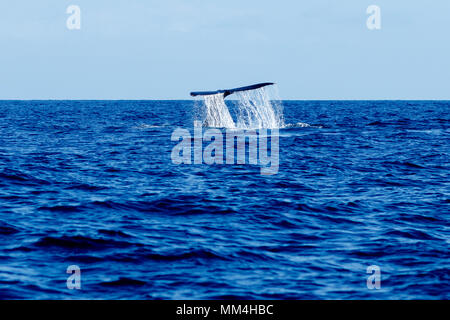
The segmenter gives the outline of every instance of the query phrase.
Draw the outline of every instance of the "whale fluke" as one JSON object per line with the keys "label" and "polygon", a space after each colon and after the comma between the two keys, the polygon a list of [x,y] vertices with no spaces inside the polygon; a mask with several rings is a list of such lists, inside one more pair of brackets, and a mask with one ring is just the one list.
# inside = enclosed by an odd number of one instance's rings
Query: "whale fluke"
{"label": "whale fluke", "polygon": [[274,83],[268,82],[264,83],[261,83],[248,86],[231,89],[227,89],[214,91],[191,92],[190,95],[194,97],[197,96],[215,95],[216,94],[223,93],[225,98],[229,95],[230,95],[236,92],[243,91],[252,90],[271,85],[275,84]]}

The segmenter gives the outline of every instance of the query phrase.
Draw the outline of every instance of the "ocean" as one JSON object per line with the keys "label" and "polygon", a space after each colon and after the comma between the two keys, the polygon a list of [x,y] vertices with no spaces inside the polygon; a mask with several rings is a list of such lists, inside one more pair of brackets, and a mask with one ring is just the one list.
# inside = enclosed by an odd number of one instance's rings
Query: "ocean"
{"label": "ocean", "polygon": [[[196,102],[188,101],[0,101],[0,299],[450,299],[450,293],[450,209],[450,101],[282,101],[285,126],[279,129],[279,167],[275,175],[261,175],[259,164],[174,164],[170,154],[176,143],[170,138],[176,128],[194,129]],[[79,289],[68,288],[69,266],[79,268]],[[370,287],[372,270],[378,270],[378,287]]]}

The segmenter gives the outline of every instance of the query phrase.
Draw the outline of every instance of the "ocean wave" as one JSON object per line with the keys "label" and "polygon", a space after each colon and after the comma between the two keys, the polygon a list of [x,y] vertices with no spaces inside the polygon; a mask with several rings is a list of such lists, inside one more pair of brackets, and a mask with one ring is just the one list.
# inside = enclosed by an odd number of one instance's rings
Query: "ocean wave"
{"label": "ocean wave", "polygon": [[440,240],[426,232],[418,230],[412,229],[408,229],[410,230],[393,230],[385,233],[386,236],[393,237],[397,237],[409,239],[420,240]]}
{"label": "ocean wave", "polygon": [[104,190],[105,188],[106,187],[96,186],[91,184],[79,183],[74,183],[64,188],[67,190],[74,190],[91,191],[95,191]]}
{"label": "ocean wave", "polygon": [[38,208],[38,210],[44,211],[61,212],[66,212],[68,213],[73,212],[77,212],[82,211],[82,206],[78,206],[74,205],[73,206],[69,205],[57,205],[53,206],[43,206]]}
{"label": "ocean wave", "polygon": [[96,238],[79,235],[71,236],[66,235],[57,237],[53,236],[49,236],[43,237],[34,243],[34,246],[39,247],[54,247],[64,249],[91,250],[102,250],[110,248],[125,248],[135,246],[139,246],[139,244],[135,244],[123,241],[112,240],[110,239]]}
{"label": "ocean wave", "polygon": [[142,286],[146,285],[146,282],[140,280],[124,277],[122,277],[117,280],[111,281],[106,281],[99,283],[99,285],[107,287],[129,287]]}
{"label": "ocean wave", "polygon": [[0,235],[6,235],[6,236],[15,234],[19,232],[19,230],[12,226],[4,222],[3,221],[1,226],[0,224]]}
{"label": "ocean wave", "polygon": [[194,260],[198,261],[205,260],[230,260],[230,257],[218,253],[211,249],[201,249],[203,248],[195,249],[182,249],[166,251],[160,249],[158,250],[152,250],[148,248],[143,248],[141,249],[124,252],[105,257],[106,259],[116,261],[131,263],[141,263],[144,261],[165,262],[189,261]]}
{"label": "ocean wave", "polygon": [[187,196],[186,197],[176,198],[165,198],[148,201],[129,201],[125,203],[112,201],[94,201],[87,205],[87,207],[95,208],[102,207],[122,211],[126,211],[162,213],[181,215],[212,214],[227,214],[236,212],[233,209],[224,207],[218,204],[218,205],[199,203],[197,197]]}
{"label": "ocean wave", "polygon": [[49,185],[50,183],[51,182],[41,179],[37,178],[31,175],[18,170],[10,169],[4,169],[0,174],[0,182],[15,184],[24,185],[24,186],[31,185],[29,186],[42,185]]}

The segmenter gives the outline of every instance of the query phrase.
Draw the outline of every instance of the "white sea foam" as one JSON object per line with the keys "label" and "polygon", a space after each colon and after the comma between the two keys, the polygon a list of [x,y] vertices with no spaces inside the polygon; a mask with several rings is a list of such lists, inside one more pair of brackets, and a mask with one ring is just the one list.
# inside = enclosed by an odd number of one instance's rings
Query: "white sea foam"
{"label": "white sea foam", "polygon": [[139,125],[134,127],[134,128],[139,129],[143,129],[156,128],[160,128],[164,126],[160,125],[155,125],[145,124],[141,124]]}

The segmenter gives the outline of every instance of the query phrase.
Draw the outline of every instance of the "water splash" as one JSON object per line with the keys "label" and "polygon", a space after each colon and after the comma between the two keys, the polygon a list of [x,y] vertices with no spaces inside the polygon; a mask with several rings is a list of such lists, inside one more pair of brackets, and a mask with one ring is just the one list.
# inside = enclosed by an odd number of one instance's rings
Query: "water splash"
{"label": "water splash", "polygon": [[206,118],[203,125],[210,127],[231,128],[236,127],[229,110],[224,100],[224,96],[221,92],[220,94],[210,95],[204,96],[204,100],[206,108]]}
{"label": "water splash", "polygon": [[[259,89],[239,92],[236,93],[237,100],[230,102],[232,111],[231,113],[230,110],[225,102],[223,94],[208,95],[204,97],[204,118],[203,125],[209,127],[248,129],[268,128],[269,129],[284,127],[284,123],[281,103],[279,99],[275,100],[270,98],[276,93],[269,94],[269,90],[264,87]],[[233,120],[232,113],[235,117],[236,121]]]}
{"label": "water splash", "polygon": [[249,129],[262,128],[280,128],[284,126],[284,123],[281,103],[277,100],[271,100],[269,92],[266,88],[261,88],[256,90],[237,92],[236,94],[238,98],[237,103],[238,110],[237,117],[237,127]]}

